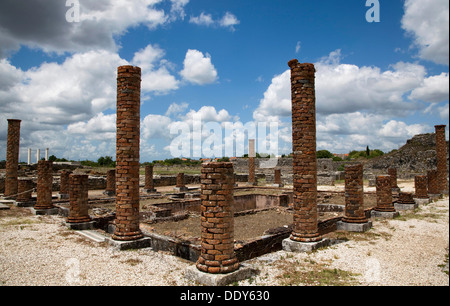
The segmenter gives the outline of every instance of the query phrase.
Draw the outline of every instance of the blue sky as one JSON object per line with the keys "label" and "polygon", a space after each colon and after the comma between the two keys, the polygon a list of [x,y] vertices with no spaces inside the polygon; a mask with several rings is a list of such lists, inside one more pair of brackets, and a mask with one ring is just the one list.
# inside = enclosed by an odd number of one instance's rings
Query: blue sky
{"label": "blue sky", "polygon": [[[128,63],[142,67],[141,162],[173,157],[170,149],[178,135],[169,133],[175,127],[192,123],[194,116],[202,116],[203,123],[214,122],[224,127],[225,122],[232,122],[237,130],[248,123],[277,123],[278,131],[270,131],[271,141],[278,140],[276,152],[282,154],[291,152],[290,84],[287,62],[293,58],[316,64],[317,128],[317,148],[339,153],[365,149],[367,145],[387,152],[402,145],[415,134],[434,132],[434,124],[449,124],[449,66],[448,0],[379,0],[380,22],[369,23],[366,19],[366,0],[335,1],[331,0],[307,1],[301,0],[230,0],[224,1],[190,0],[85,0],[73,1],[47,0],[28,1],[2,0],[0,7],[0,159],[6,155],[7,118],[22,119],[20,158],[25,161],[28,148],[50,148],[50,154],[75,160],[95,159],[107,155],[115,156],[115,80],[117,67]],[[67,22],[66,13],[78,7],[80,12],[78,22]],[[212,135],[203,128],[202,142]],[[238,152],[248,152],[245,144]],[[264,152],[263,140],[258,138]]]}

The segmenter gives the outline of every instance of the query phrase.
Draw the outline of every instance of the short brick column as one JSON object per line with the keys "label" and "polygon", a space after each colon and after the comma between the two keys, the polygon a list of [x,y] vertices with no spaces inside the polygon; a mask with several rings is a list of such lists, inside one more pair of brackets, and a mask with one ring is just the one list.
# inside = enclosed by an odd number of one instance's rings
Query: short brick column
{"label": "short brick column", "polygon": [[427,181],[428,189],[428,194],[432,194],[435,195],[440,194],[440,191],[438,183],[438,174],[437,170],[431,170],[427,172],[427,176],[428,182]]}
{"label": "short brick column", "polygon": [[186,191],[188,190],[186,186],[185,185],[185,174],[183,173],[178,173],[177,178],[175,190],[178,191]]}
{"label": "short brick column", "polygon": [[116,152],[116,217],[115,224],[116,228],[112,238],[119,241],[131,241],[143,238],[143,235],[140,229],[139,218],[140,203],[139,186],[140,154],[140,102],[141,80],[141,70],[139,67],[127,66],[122,66],[118,68],[117,86],[117,129]]}
{"label": "short brick column", "polygon": [[153,174],[154,166],[152,165],[146,165],[145,168],[145,184],[144,188],[147,193],[152,193],[156,192],[156,189],[154,187]]}
{"label": "short brick column", "polygon": [[88,213],[88,199],[89,179],[89,175],[76,175],[72,174],[69,178],[70,181],[69,186],[69,194],[70,202],[69,215],[67,218],[67,223],[83,223],[90,222],[91,219]]}
{"label": "short brick column", "polygon": [[391,178],[391,186],[393,191],[395,191],[399,192],[400,190],[399,186],[398,188],[397,173],[397,169],[395,168],[389,168],[388,170],[388,174]]}
{"label": "short brick column", "polygon": [[342,221],[349,223],[365,223],[369,221],[365,214],[364,207],[364,197],[363,174],[363,164],[354,164],[345,166],[345,200],[346,204],[345,209],[345,215]]}
{"label": "short brick column", "polygon": [[438,183],[440,193],[445,194],[449,194],[448,170],[447,163],[447,153],[448,149],[446,139],[446,125],[435,125],[436,133],[436,151],[437,161]]}
{"label": "short brick column", "polygon": [[104,193],[105,195],[110,196],[114,196],[116,193],[116,169],[112,169],[107,171],[107,178],[106,189]]}
{"label": "short brick column", "polygon": [[293,153],[293,165],[294,213],[294,227],[290,239],[297,242],[316,242],[322,240],[318,227],[317,196],[317,167],[316,144],[315,89],[315,68],[313,64],[301,64],[296,60],[292,60],[288,64],[291,69],[292,113]]}
{"label": "short brick column", "polygon": [[38,168],[37,191],[37,199],[36,204],[34,208],[37,210],[45,210],[54,208],[52,201],[52,192],[53,176],[53,172],[52,168],[54,163],[50,161],[40,160],[38,163]]}
{"label": "short brick column", "polygon": [[20,203],[30,202],[32,199],[32,194],[34,187],[32,179],[20,179],[19,177],[18,182],[18,194],[16,198],[16,202],[22,202]]}
{"label": "short brick column", "polygon": [[281,169],[275,169],[274,172],[274,186],[278,187],[282,187],[285,185],[282,183],[281,174]]}
{"label": "short brick column", "polygon": [[428,177],[423,175],[419,175],[421,176],[415,176],[415,196],[413,197],[420,199],[429,199],[427,186],[428,184]]}
{"label": "short brick column", "polygon": [[248,160],[248,166],[249,170],[248,177],[248,184],[254,186],[258,185],[257,184],[256,177],[255,162],[255,158],[253,157],[249,157]]}
{"label": "short brick column", "polygon": [[69,193],[70,175],[73,173],[70,171],[63,170],[60,174],[60,186],[59,197],[62,199],[68,199],[69,197]]}
{"label": "short brick column", "polygon": [[412,210],[418,207],[418,205],[414,199],[413,196],[413,194],[411,193],[400,192],[398,200],[394,203],[394,206],[396,210]]}
{"label": "short brick column", "polygon": [[232,163],[207,163],[202,165],[201,176],[202,187],[201,194],[202,202],[201,209],[202,213],[201,220],[202,233],[201,238],[201,254],[196,265],[199,271],[214,274],[224,274],[236,271],[239,267],[239,263],[234,251],[234,209],[233,211],[234,199],[233,195],[234,187],[234,175]]}
{"label": "short brick column", "polygon": [[377,204],[374,210],[380,212],[395,212],[395,208],[393,204],[392,197],[391,178],[387,175],[385,176],[378,176],[376,179],[376,190]]}
{"label": "short brick column", "polygon": [[7,149],[6,154],[6,165],[5,188],[5,197],[15,198],[18,192],[18,171],[19,159],[20,137],[20,130],[21,120],[12,119],[8,119]]}

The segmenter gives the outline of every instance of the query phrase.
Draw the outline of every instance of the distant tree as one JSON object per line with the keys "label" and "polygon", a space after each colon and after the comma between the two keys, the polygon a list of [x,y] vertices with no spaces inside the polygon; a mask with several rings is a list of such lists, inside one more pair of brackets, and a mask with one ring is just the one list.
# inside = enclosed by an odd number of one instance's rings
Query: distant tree
{"label": "distant tree", "polygon": [[327,150],[320,150],[315,154],[317,154],[317,158],[320,159],[328,158],[332,158],[335,156],[332,153]]}

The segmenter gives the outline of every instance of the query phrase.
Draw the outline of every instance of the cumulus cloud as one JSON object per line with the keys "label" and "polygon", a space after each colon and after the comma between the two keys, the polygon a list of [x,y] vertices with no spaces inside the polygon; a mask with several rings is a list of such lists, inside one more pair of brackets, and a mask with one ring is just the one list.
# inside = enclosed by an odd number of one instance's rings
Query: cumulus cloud
{"label": "cumulus cloud", "polygon": [[184,62],[184,69],[180,73],[184,80],[194,84],[201,85],[209,84],[214,83],[217,79],[218,75],[217,71],[211,61],[211,56],[208,54],[204,55],[201,51],[189,49],[186,54]]}
{"label": "cumulus cloud", "polygon": [[449,73],[441,73],[440,75],[432,76],[424,79],[422,84],[411,92],[410,99],[419,100],[432,103],[438,103],[449,99]]}
{"label": "cumulus cloud", "polygon": [[46,52],[84,52],[98,48],[117,52],[118,47],[115,38],[124,34],[128,28],[140,25],[145,25],[151,30],[185,16],[184,7],[188,4],[189,0],[170,0],[171,6],[170,13],[157,8],[157,5],[167,0],[79,0],[80,6],[80,22],[67,22],[65,13],[72,8],[66,6],[66,1],[56,0],[41,0],[29,1],[24,5],[23,1],[9,0],[1,0],[0,5],[0,58],[5,56],[10,52],[18,49],[23,45],[33,48],[39,48]]}
{"label": "cumulus cloud", "polygon": [[423,59],[435,62],[434,63],[448,65],[449,63],[449,0],[406,0],[404,6],[405,13],[402,19],[402,28],[413,37],[415,46],[419,49],[419,56]]}
{"label": "cumulus cloud", "polygon": [[204,12],[203,12],[198,16],[191,16],[189,22],[197,25],[210,27],[209,26],[228,28],[232,31],[235,31],[235,26],[239,24],[240,24],[240,22],[236,16],[230,12],[226,12],[224,16],[221,19],[215,20],[211,14],[208,14]]}

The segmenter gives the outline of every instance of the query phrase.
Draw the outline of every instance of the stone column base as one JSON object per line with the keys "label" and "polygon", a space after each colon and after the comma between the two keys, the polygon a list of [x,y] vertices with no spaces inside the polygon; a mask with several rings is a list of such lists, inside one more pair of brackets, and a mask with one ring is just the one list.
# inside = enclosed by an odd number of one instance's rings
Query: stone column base
{"label": "stone column base", "polygon": [[69,199],[69,194],[58,194],[58,199],[61,200],[65,199]]}
{"label": "stone column base", "polygon": [[94,228],[95,221],[89,221],[91,222],[73,223],[65,222],[65,225],[71,230],[93,230]]}
{"label": "stone column base", "polygon": [[282,241],[282,247],[284,251],[291,252],[304,252],[309,253],[319,248],[324,247],[331,245],[331,240],[327,238],[323,238],[322,240],[315,242],[298,242],[294,241],[289,238],[287,238]]}
{"label": "stone column base", "polygon": [[399,212],[393,211],[395,212],[382,212],[373,210],[371,213],[371,217],[376,217],[389,219],[393,219],[394,217],[398,217],[400,215]]}
{"label": "stone column base", "polygon": [[232,283],[246,279],[250,278],[255,275],[256,275],[258,271],[251,267],[244,264],[240,264],[239,268],[235,271],[227,274],[212,274],[203,272],[197,269],[195,265],[188,267],[185,272],[185,278],[189,280],[193,281],[205,286],[226,286]]}
{"label": "stone column base", "polygon": [[396,210],[413,210],[417,208],[418,208],[419,204],[416,203],[412,204],[395,203],[394,202],[394,206]]}
{"label": "stone column base", "polygon": [[115,240],[111,238],[107,238],[107,240],[112,247],[116,249],[121,251],[124,250],[136,249],[147,248],[151,247],[151,238],[147,237],[146,237],[135,240],[129,241],[121,241]]}
{"label": "stone column base", "polygon": [[188,188],[186,187],[174,187],[174,191],[179,192],[184,192],[188,191]]}
{"label": "stone column base", "polygon": [[414,202],[415,201],[417,205],[426,205],[430,203],[431,203],[431,202],[430,198],[414,198]]}
{"label": "stone column base", "polygon": [[59,210],[58,208],[40,209],[30,208],[31,212],[36,215],[57,215],[59,214]]}
{"label": "stone column base", "polygon": [[337,225],[337,230],[340,230],[352,232],[364,232],[372,228],[372,221],[370,221],[363,223],[351,223],[340,221],[338,221],[336,225]]}

